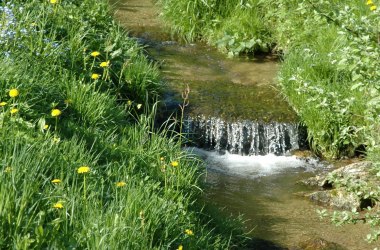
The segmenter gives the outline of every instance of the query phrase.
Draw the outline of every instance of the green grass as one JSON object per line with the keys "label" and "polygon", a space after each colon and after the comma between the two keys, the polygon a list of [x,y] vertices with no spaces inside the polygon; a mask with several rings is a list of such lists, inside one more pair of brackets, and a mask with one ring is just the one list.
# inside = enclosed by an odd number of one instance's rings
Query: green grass
{"label": "green grass", "polygon": [[189,42],[197,40],[202,40],[212,45],[216,46],[221,50],[227,52],[232,56],[242,53],[262,51],[268,51],[273,41],[270,30],[268,28],[261,10],[263,6],[263,2],[256,0],[243,1],[237,0],[222,1],[210,0],[203,0],[189,1],[181,0],[177,1],[167,0],[161,0],[157,2],[162,7],[162,14],[164,19],[173,32],[183,39]]}
{"label": "green grass", "polygon": [[[181,245],[186,249],[227,249],[245,241],[239,228],[239,220],[222,220],[207,212],[198,200],[201,193],[203,166],[198,159],[181,151],[177,138],[167,129],[157,132],[154,128],[155,104],[162,87],[158,68],[145,57],[141,48],[125,34],[112,19],[107,1],[83,0],[59,1],[56,5],[46,1],[12,1],[13,5],[2,2],[0,12],[0,32],[8,32],[0,42],[0,62],[4,66],[0,78],[0,132],[0,249],[176,249]],[[10,89],[17,89],[20,94],[15,97],[9,97]],[[83,166],[89,167],[89,173],[78,173],[78,169]],[[51,116],[52,109],[58,109],[63,113],[56,117]],[[108,61],[109,67],[101,67],[100,63]],[[95,57],[90,54],[96,50],[101,54]],[[91,79],[94,73],[101,75],[98,79]],[[11,10],[13,16],[6,13],[4,9]],[[185,230],[191,230],[193,235],[186,234]],[[52,183],[54,179],[59,179],[59,183]],[[15,31],[12,36],[8,31]],[[175,161],[179,166],[172,166]]]}

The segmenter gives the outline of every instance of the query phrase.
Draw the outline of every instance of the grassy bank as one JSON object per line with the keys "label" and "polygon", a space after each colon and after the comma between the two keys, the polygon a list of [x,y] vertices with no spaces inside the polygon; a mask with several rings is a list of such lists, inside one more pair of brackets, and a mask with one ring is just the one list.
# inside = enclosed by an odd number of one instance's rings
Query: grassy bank
{"label": "grassy bank", "polygon": [[198,160],[182,152],[175,138],[166,136],[167,131],[155,132],[153,123],[155,102],[161,86],[158,68],[146,59],[140,47],[132,40],[112,20],[107,1],[83,0],[51,1],[14,1],[0,2],[0,61],[3,66],[0,80],[0,249],[40,249],[44,248],[65,249],[213,249],[228,249],[241,239],[232,221],[224,222],[209,215],[199,204],[202,166]]}
{"label": "grassy bank", "polygon": [[262,1],[256,0],[245,1],[237,0],[222,1],[210,0],[206,1],[202,0],[189,1],[183,0],[176,1],[170,0],[160,0],[157,2],[161,5],[163,18],[177,35],[187,41],[202,40],[217,47],[231,56],[237,55],[240,53],[258,51],[269,51],[273,43],[268,24],[265,22]]}

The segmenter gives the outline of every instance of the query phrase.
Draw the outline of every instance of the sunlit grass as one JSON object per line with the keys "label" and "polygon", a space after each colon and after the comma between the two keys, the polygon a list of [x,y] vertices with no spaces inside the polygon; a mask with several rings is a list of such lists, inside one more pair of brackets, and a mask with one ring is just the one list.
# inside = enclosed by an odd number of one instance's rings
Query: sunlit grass
{"label": "sunlit grass", "polygon": [[[90,0],[46,1],[35,1],[0,2],[0,29],[5,35],[1,37],[0,62],[4,67],[0,78],[0,249],[174,249],[181,245],[186,249],[226,249],[238,241],[230,241],[232,228],[217,228],[217,224],[209,225],[214,219],[203,211],[197,200],[201,192],[199,179],[202,173],[201,163],[196,159],[182,152],[176,138],[169,137],[167,129],[157,132],[154,127],[155,105],[161,86],[158,67],[146,58],[141,48],[123,32],[111,18],[107,2]],[[240,233],[233,233],[232,238],[238,239]]]}

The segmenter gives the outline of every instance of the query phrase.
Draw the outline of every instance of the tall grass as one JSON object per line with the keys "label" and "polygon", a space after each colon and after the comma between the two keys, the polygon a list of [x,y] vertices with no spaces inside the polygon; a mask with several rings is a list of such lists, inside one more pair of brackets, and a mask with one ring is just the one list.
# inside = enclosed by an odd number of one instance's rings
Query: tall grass
{"label": "tall grass", "polygon": [[201,192],[199,179],[202,174],[202,166],[199,160],[182,152],[176,139],[167,137],[168,131],[156,132],[154,128],[155,101],[160,91],[160,81],[158,68],[146,59],[139,46],[126,35],[112,20],[107,2],[90,0],[78,1],[18,1],[0,2],[0,32],[5,35],[0,38],[0,64],[5,65],[0,78],[0,249],[178,249],[181,245],[186,249],[226,249],[243,240],[237,226],[220,224],[200,206],[197,200]]}
{"label": "tall grass", "polygon": [[217,47],[221,50],[227,52],[232,56],[242,53],[261,51],[268,51],[273,43],[270,30],[267,26],[261,10],[263,3],[257,0],[240,1],[240,0],[219,1],[213,0],[203,0],[189,1],[181,0],[177,1],[167,0],[161,0],[157,2],[162,6],[162,14],[167,23],[175,33],[187,41],[202,40]]}

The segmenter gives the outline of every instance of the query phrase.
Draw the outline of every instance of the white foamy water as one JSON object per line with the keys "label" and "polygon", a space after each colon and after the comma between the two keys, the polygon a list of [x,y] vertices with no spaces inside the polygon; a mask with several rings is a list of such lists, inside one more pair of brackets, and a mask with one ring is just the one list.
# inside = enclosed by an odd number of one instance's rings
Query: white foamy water
{"label": "white foamy water", "polygon": [[287,171],[290,171],[296,173],[298,172],[313,171],[323,166],[315,159],[301,159],[294,156],[276,156],[272,154],[261,156],[244,156],[227,153],[223,154],[213,151],[208,151],[198,148],[193,147],[191,148],[186,148],[186,150],[202,158],[206,163],[207,167],[209,170],[221,172],[232,175],[237,175],[242,177],[251,178],[270,175],[277,174]]}

